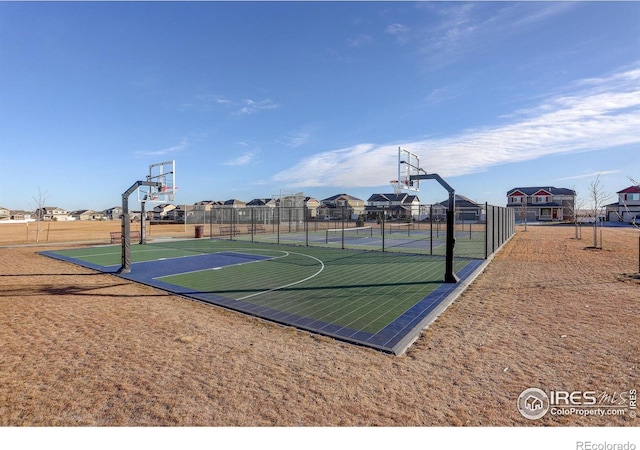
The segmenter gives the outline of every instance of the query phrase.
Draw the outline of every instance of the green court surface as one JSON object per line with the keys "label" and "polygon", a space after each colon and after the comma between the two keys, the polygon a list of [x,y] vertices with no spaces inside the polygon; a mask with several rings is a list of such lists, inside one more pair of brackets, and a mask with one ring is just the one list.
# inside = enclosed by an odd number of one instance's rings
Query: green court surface
{"label": "green court surface", "polygon": [[[267,319],[397,354],[402,352],[424,326],[427,319],[438,311],[440,306],[458,285],[442,283],[446,260],[438,256],[261,243],[206,239],[170,240],[131,247],[132,273],[118,275],[124,278],[153,286],[187,297],[240,311]],[[102,246],[44,253],[48,256],[64,260],[109,273],[116,273],[121,264],[121,246]],[[462,282],[477,272],[484,260],[456,259],[455,269]]]}

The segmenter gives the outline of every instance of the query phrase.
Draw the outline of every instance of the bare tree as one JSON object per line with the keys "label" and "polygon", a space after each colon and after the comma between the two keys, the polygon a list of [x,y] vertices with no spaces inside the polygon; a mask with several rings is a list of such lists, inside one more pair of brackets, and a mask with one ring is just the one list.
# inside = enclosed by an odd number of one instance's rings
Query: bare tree
{"label": "bare tree", "polygon": [[32,198],[36,205],[36,242],[39,242],[40,222],[42,221],[45,205],[47,199],[45,191],[43,194],[42,189],[38,188],[38,194]]}
{"label": "bare tree", "polygon": [[568,206],[568,208],[573,219],[575,227],[575,239],[581,239],[581,229],[579,221],[580,217],[580,213],[584,206],[584,201],[578,198],[577,191],[574,189],[575,194],[573,199],[573,203]]}
{"label": "bare tree", "polygon": [[518,213],[524,224],[524,231],[527,231],[527,207],[528,205],[527,200],[527,196],[523,194],[522,199],[523,201],[518,209]]}
{"label": "bare tree", "polygon": [[589,198],[591,202],[591,212],[594,219],[593,228],[594,233],[593,236],[593,247],[598,249],[597,229],[598,231],[599,216],[606,202],[610,197],[611,195],[605,192],[603,187],[600,182],[600,174],[598,174],[595,180],[590,184],[588,194],[589,192]]}

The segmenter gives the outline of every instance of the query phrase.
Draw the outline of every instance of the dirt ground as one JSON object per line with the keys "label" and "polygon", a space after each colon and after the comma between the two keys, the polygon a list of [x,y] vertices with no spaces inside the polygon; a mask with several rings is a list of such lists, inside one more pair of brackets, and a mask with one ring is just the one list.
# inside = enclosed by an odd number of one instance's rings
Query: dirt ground
{"label": "dirt ground", "polygon": [[[515,406],[520,393],[531,386],[550,391],[596,391],[620,400],[620,393],[640,388],[640,281],[628,276],[638,270],[638,230],[623,228],[604,228],[602,249],[591,249],[591,231],[583,229],[582,239],[576,239],[572,226],[536,226],[522,227],[474,282],[403,356],[392,356],[171,295],[158,290],[38,255],[38,251],[77,245],[76,241],[109,242],[108,232],[120,230],[117,222],[77,222],[44,224],[37,246],[6,247],[15,244],[34,244],[34,224],[0,225],[0,278],[0,426],[550,426],[638,426],[629,408],[624,416],[547,416],[534,421],[523,418]],[[174,235],[192,237],[194,231],[183,226],[152,227],[151,236]]]}

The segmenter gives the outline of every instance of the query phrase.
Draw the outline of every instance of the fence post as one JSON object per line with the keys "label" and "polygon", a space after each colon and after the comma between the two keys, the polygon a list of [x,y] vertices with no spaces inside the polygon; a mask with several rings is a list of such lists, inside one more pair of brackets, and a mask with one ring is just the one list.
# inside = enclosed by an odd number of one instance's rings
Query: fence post
{"label": "fence post", "polygon": [[433,205],[430,205],[429,221],[430,223],[430,255],[433,255]]}

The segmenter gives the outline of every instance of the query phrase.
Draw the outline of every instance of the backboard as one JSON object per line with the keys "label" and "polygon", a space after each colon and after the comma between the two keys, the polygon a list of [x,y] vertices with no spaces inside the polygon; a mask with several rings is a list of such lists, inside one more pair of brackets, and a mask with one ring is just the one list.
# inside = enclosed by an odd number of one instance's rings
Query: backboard
{"label": "backboard", "polygon": [[175,160],[163,162],[149,165],[149,173],[146,178],[146,181],[162,183],[160,187],[150,186],[143,186],[138,189],[138,200],[141,202],[164,203],[172,203],[175,199],[177,188],[175,184]]}
{"label": "backboard", "polygon": [[394,191],[399,192],[403,190],[414,191],[419,191],[419,179],[411,180],[411,176],[418,175],[423,171],[421,170],[419,156],[401,147],[398,147],[398,175],[397,180],[390,181],[394,188]]}

